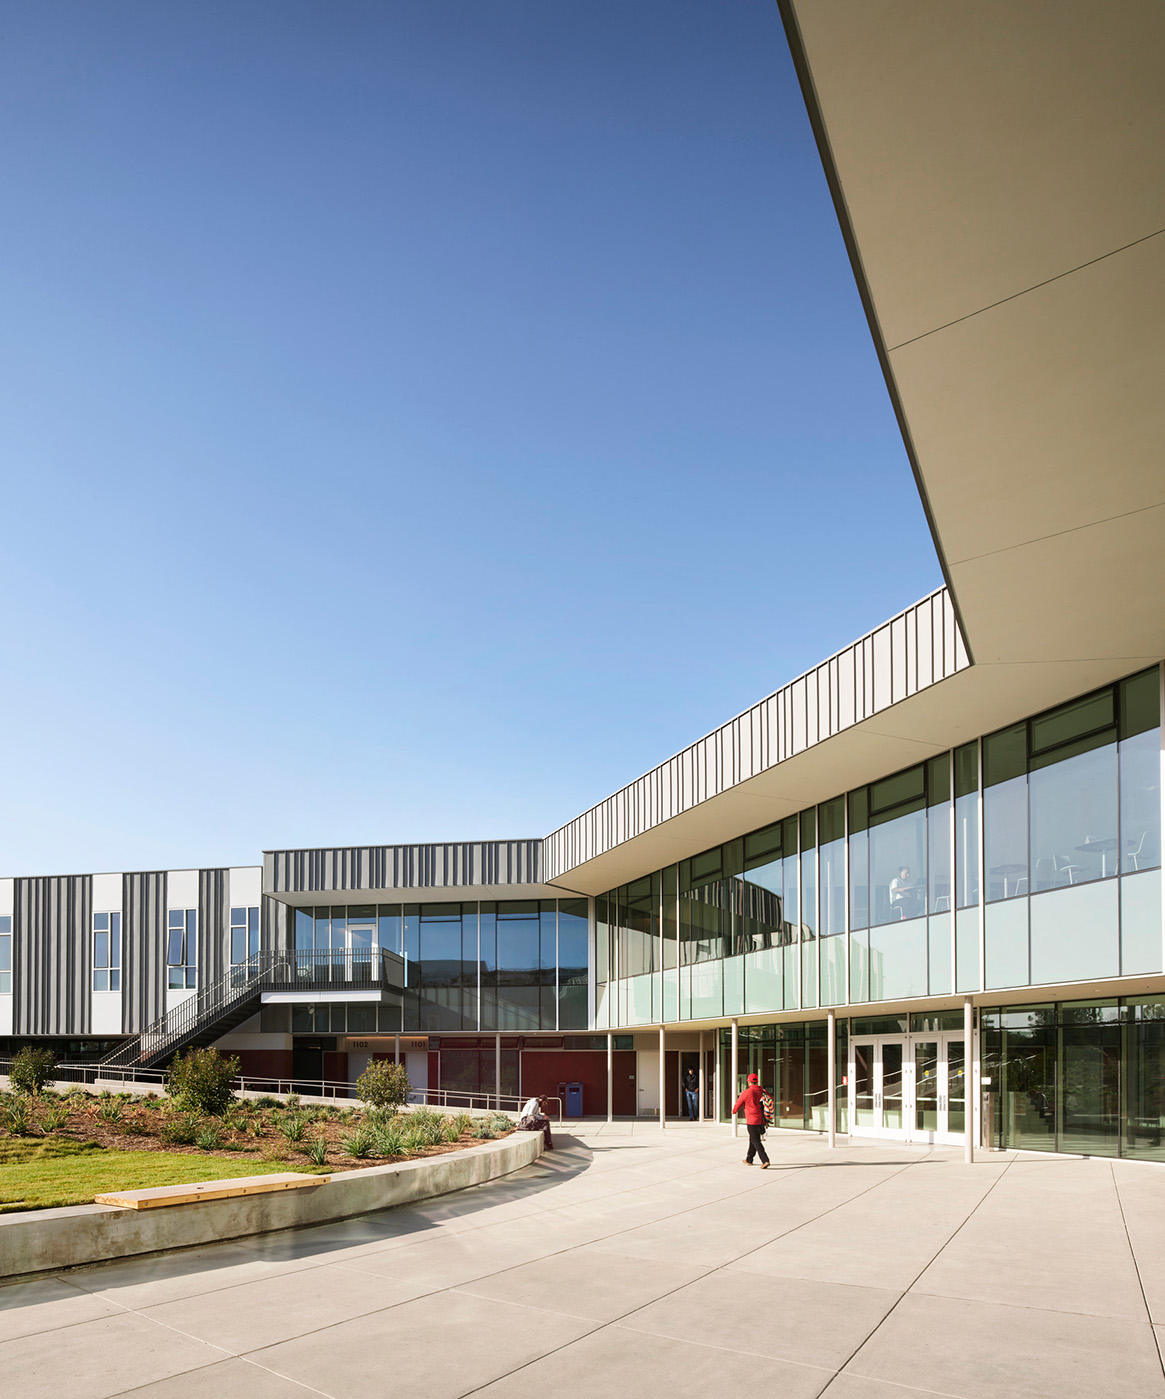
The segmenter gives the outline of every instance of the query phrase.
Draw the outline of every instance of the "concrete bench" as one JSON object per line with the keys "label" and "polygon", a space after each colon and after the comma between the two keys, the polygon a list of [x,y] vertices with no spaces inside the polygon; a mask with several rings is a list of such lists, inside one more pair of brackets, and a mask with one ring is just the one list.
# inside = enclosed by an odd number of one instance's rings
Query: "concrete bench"
{"label": "concrete bench", "polygon": [[331,1176],[296,1173],[274,1173],[266,1175],[192,1183],[118,1192],[109,1192],[94,1196],[96,1204],[139,1210],[297,1189],[325,1184]]}

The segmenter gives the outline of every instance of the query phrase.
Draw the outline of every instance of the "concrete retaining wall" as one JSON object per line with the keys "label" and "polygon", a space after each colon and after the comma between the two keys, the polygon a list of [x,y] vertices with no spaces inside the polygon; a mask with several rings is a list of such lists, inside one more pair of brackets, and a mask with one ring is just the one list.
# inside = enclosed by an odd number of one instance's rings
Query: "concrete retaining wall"
{"label": "concrete retaining wall", "polygon": [[275,1230],[327,1222],[448,1193],[503,1176],[533,1162],[542,1153],[542,1133],[516,1132],[501,1140],[438,1156],[345,1172],[316,1187],[144,1210],[92,1205],[0,1215],[0,1277],[10,1277],[151,1252],[188,1247]]}

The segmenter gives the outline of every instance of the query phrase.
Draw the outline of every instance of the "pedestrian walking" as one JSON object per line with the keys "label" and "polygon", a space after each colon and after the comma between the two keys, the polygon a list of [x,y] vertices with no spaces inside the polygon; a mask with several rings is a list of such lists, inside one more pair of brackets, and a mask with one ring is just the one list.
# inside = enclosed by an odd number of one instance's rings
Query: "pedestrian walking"
{"label": "pedestrian walking", "polygon": [[769,1160],[763,1142],[766,1120],[763,1100],[765,1095],[759,1084],[758,1074],[748,1074],[747,1086],[740,1094],[732,1107],[733,1118],[743,1109],[749,1138],[748,1151],[743,1163],[751,1165],[755,1156],[759,1156],[761,1169],[769,1168]]}

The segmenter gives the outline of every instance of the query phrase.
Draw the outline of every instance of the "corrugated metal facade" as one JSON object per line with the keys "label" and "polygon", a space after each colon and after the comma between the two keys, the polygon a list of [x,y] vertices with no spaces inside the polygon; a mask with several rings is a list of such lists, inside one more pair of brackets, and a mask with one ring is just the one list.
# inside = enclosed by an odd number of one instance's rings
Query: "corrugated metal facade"
{"label": "corrugated metal facade", "polygon": [[542,841],[536,839],[489,842],[357,847],[266,852],[264,859],[264,889],[274,893],[315,892],[466,887],[484,885],[528,885],[542,882]]}
{"label": "corrugated metal facade", "polygon": [[229,869],[200,869],[198,889],[198,951],[199,985],[204,987],[224,976],[229,964],[230,912],[229,905]]}
{"label": "corrugated metal facade", "polygon": [[551,834],[544,843],[543,878],[556,880],[572,869],[964,669],[970,664],[947,589],[942,588]]}
{"label": "corrugated metal facade", "polygon": [[14,985],[13,1028],[16,1035],[74,1035],[87,1033],[90,1025],[90,993],[92,876],[89,875],[19,878],[14,881],[13,954]]}
{"label": "corrugated metal facade", "polygon": [[165,938],[167,903],[167,876],[165,872],[139,872],[123,875],[123,1028],[126,1033],[138,1033],[165,1012]]}

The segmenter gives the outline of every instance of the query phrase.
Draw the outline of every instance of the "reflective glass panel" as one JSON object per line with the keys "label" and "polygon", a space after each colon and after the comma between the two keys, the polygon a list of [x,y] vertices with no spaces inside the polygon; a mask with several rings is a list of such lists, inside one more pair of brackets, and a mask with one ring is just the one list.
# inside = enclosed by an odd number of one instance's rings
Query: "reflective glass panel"
{"label": "reflective glass panel", "polygon": [[927,882],[926,837],[926,812],[920,808],[872,826],[870,830],[870,876],[873,895],[872,922],[878,925],[915,918],[925,912]]}
{"label": "reflective glass panel", "polygon": [[1124,873],[1160,866],[1160,780],[1161,762],[1160,731],[1156,728],[1121,740],[1119,745],[1121,853],[1119,866]]}
{"label": "reflective glass panel", "polygon": [[1141,874],[1127,875],[1120,880],[1121,942],[1121,975],[1162,972],[1162,922],[1161,877],[1156,871],[1151,870]]}
{"label": "reflective glass panel", "polygon": [[870,930],[870,1000],[893,999],[927,994],[927,957],[928,919],[921,917],[904,922],[893,922]]}
{"label": "reflective glass panel", "polygon": [[1103,881],[1040,894],[1032,898],[1030,908],[1031,980],[1033,984],[1080,980],[1119,975],[1119,945],[1118,893],[1116,881]]}
{"label": "reflective glass panel", "polygon": [[882,1075],[881,1080],[882,1108],[881,1125],[885,1130],[900,1130],[903,1126],[903,1045],[891,1042],[883,1042],[880,1046]]}
{"label": "reflective glass panel", "polygon": [[1036,892],[1082,883],[1116,874],[1118,866],[1118,806],[1117,751],[1115,742],[1033,770],[1028,778],[1029,785],[1032,883]]}
{"label": "reflective glass panel", "polygon": [[875,1126],[874,1067],[874,1044],[870,1042],[855,1042],[853,1046],[854,1074],[853,1088],[855,1128]]}
{"label": "reflective glass panel", "polygon": [[938,1043],[934,1041],[916,1041],[914,1045],[915,1096],[915,1128],[920,1131],[933,1132],[938,1130],[939,1066]]}

